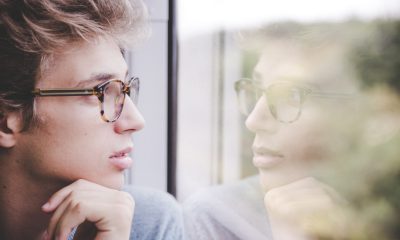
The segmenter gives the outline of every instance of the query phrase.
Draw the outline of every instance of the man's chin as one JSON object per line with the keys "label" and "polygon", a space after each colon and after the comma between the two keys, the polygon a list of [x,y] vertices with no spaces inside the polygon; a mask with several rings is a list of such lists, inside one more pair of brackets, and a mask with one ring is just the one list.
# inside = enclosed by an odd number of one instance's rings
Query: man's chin
{"label": "man's chin", "polygon": [[280,187],[291,183],[294,182],[299,179],[304,175],[291,174],[286,172],[281,171],[277,171],[265,170],[259,169],[259,178],[260,184],[262,189],[265,193],[274,188]]}

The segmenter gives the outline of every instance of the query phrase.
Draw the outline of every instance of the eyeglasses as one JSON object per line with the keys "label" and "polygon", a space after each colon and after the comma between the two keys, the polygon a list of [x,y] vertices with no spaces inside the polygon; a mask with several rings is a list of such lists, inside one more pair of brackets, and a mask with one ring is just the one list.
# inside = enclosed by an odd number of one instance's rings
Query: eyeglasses
{"label": "eyeglasses", "polygon": [[291,123],[299,119],[302,111],[304,101],[310,96],[316,97],[333,98],[343,98],[348,99],[353,98],[353,95],[348,94],[332,93],[318,92],[306,87],[295,84],[291,82],[277,82],[270,85],[266,88],[264,88],[256,84],[256,82],[250,79],[241,79],[235,82],[235,88],[241,113],[247,116],[252,112],[256,104],[263,95],[265,96],[270,112],[274,118],[280,122],[287,123]]}
{"label": "eyeglasses", "polygon": [[42,89],[36,88],[31,92],[36,96],[42,97],[53,96],[89,96],[93,95],[97,96],[99,101],[100,111],[101,118],[106,122],[115,122],[120,116],[122,112],[125,100],[126,95],[130,96],[134,103],[137,104],[140,83],[139,78],[133,77],[126,83],[120,80],[114,79],[101,83],[92,88],[85,88],[81,89],[69,88]]}

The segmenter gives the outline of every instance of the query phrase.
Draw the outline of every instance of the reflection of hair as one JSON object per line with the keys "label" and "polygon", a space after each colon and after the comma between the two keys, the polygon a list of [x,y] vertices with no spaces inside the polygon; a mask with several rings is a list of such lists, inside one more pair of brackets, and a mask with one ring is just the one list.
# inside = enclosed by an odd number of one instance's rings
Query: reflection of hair
{"label": "reflection of hair", "polygon": [[308,46],[311,50],[316,49],[325,45],[339,45],[345,47],[352,47],[353,44],[358,44],[363,38],[363,33],[368,26],[368,24],[360,21],[350,21],[335,23],[322,22],[309,24],[287,21],[289,22],[277,22],[269,24],[261,28],[244,31],[241,31],[240,35],[244,47],[259,51],[267,45],[277,41],[285,41],[303,46]]}
{"label": "reflection of hair", "polygon": [[40,78],[41,73],[48,64],[52,54],[72,43],[82,41],[90,41],[99,36],[109,36],[121,44],[138,34],[144,19],[144,10],[143,5],[140,1],[134,2],[127,0],[89,0],[85,1],[63,0],[0,0],[0,64],[1,68],[0,75],[0,120],[8,111],[22,111],[24,118],[25,129],[33,118],[33,97],[30,92],[34,87],[35,81]]}
{"label": "reflection of hair", "polygon": [[[315,63],[315,67],[312,69],[318,85],[327,91],[345,92],[355,93],[358,89],[358,83],[354,77],[352,65],[350,61],[349,55],[354,48],[363,41],[370,30],[370,24],[367,22],[352,20],[342,22],[322,22],[310,23],[288,22],[278,22],[269,24],[260,29],[241,32],[242,45],[245,50],[246,56],[255,56],[249,53],[256,52],[260,53],[270,58],[276,56],[276,61],[290,61],[298,55],[298,60],[310,64]],[[249,61],[256,62],[253,60],[249,60],[245,58],[245,61]]]}
{"label": "reflection of hair", "polygon": [[362,45],[354,51],[354,59],[361,81],[365,87],[371,87],[380,84],[385,84],[396,91],[400,95],[400,20],[394,21],[378,22],[376,24],[376,30],[372,36],[364,41]]}

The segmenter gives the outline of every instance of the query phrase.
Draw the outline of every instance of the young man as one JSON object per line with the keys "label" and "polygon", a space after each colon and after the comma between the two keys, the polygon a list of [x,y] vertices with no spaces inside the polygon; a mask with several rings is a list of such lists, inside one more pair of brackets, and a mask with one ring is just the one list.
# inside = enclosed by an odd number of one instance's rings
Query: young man
{"label": "young man", "polygon": [[0,239],[182,239],[181,217],[173,199],[167,195],[134,188],[127,189],[129,193],[121,191],[124,181],[123,171],[131,166],[132,160],[128,155],[134,150],[131,135],[144,127],[144,120],[134,103],[139,89],[139,80],[131,77],[121,51],[122,43],[140,34],[140,28],[145,19],[145,10],[141,2],[97,0],[79,1],[53,0],[0,0],[0,184]]}

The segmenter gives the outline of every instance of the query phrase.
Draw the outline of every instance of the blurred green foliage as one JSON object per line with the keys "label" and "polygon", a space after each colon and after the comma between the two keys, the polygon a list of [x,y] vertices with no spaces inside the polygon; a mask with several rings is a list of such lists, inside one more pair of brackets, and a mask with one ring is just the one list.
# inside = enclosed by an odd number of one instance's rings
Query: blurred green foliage
{"label": "blurred green foliage", "polygon": [[369,38],[364,40],[361,44],[354,52],[353,60],[358,71],[357,72],[362,82],[365,87],[372,87],[384,83],[386,84],[395,90],[400,94],[400,21],[396,20],[386,21],[379,20],[372,23],[375,29],[374,33],[369,36]]}

